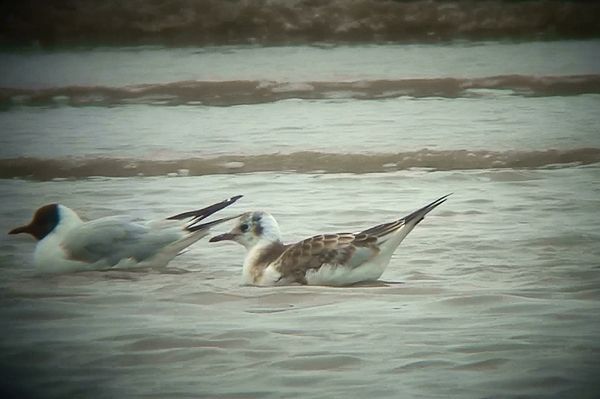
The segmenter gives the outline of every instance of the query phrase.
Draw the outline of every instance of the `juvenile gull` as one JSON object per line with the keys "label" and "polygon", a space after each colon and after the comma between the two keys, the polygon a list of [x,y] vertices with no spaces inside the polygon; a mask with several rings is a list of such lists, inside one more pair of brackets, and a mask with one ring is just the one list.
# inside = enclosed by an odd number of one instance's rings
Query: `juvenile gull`
{"label": "juvenile gull", "polygon": [[232,204],[243,196],[239,195],[198,210],[186,212],[163,219],[150,221],[145,223],[136,222],[132,217],[122,216],[104,217],[84,223],[75,212],[64,205],[56,204],[49,204],[37,209],[30,223],[12,230],[7,234],[28,233],[38,240],[34,253],[34,263],[37,271],[59,273],[80,270],[94,270],[114,268],[164,267],[184,249],[208,234],[209,228],[236,217],[225,218],[205,223],[199,223],[214,213]]}
{"label": "juvenile gull", "polygon": [[248,212],[239,216],[236,225],[230,232],[212,237],[209,242],[228,240],[237,242],[244,246],[247,252],[243,265],[243,284],[262,286],[285,285],[295,283],[314,285],[324,285],[343,286],[365,281],[377,280],[382,274],[390,260],[391,256],[402,241],[427,214],[446,200],[450,193],[398,220],[378,225],[358,233],[344,233],[319,235],[311,237],[294,244],[283,244],[279,227],[273,216],[266,212],[260,211]]}

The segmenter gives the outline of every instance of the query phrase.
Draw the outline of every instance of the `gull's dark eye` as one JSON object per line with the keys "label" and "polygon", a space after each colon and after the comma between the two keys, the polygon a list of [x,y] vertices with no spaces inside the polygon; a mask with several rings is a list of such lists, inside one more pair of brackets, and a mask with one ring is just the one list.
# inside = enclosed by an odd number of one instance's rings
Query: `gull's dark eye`
{"label": "gull's dark eye", "polygon": [[243,223],[240,227],[242,232],[245,233],[249,230],[250,226],[246,223]]}

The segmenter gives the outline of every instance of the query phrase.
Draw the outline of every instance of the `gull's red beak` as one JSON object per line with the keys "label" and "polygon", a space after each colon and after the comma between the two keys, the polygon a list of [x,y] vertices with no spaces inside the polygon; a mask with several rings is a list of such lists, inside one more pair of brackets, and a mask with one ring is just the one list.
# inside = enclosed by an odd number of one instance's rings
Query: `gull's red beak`
{"label": "gull's red beak", "polygon": [[30,229],[30,225],[27,225],[19,227],[13,229],[8,232],[8,234],[12,235],[16,234],[25,233],[32,234],[31,230]]}

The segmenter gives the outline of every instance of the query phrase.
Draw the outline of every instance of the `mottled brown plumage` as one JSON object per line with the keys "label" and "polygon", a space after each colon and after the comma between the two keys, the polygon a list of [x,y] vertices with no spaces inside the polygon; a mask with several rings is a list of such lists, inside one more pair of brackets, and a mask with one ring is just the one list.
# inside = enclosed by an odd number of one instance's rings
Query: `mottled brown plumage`
{"label": "mottled brown plumage", "polygon": [[346,266],[353,255],[358,248],[367,248],[373,251],[374,254],[379,252],[376,237],[363,234],[356,235],[349,233],[342,233],[340,234],[330,234],[314,236],[289,246],[273,264],[281,273],[283,278],[293,276],[296,281],[302,284],[306,284],[306,272],[311,269],[318,269],[325,265],[329,265],[334,267],[341,266]]}
{"label": "mottled brown plumage", "polygon": [[378,225],[358,233],[323,234],[311,237],[294,244],[283,245],[277,222],[270,214],[260,211],[246,213],[240,216],[237,225],[228,233],[213,237],[210,242],[233,240],[245,246],[248,251],[243,268],[243,281],[248,284],[261,285],[274,285],[296,283],[307,284],[345,285],[367,280],[375,280],[379,277],[389,262],[392,254],[409,232],[432,210],[446,200],[448,196],[444,196],[408,215],[395,221]]}

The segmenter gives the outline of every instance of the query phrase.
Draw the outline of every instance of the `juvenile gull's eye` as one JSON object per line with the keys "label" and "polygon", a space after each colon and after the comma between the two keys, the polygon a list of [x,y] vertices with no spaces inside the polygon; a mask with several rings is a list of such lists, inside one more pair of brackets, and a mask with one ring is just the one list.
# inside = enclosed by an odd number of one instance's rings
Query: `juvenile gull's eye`
{"label": "juvenile gull's eye", "polygon": [[249,225],[247,223],[243,223],[240,227],[242,232],[244,233],[248,231],[249,229]]}

